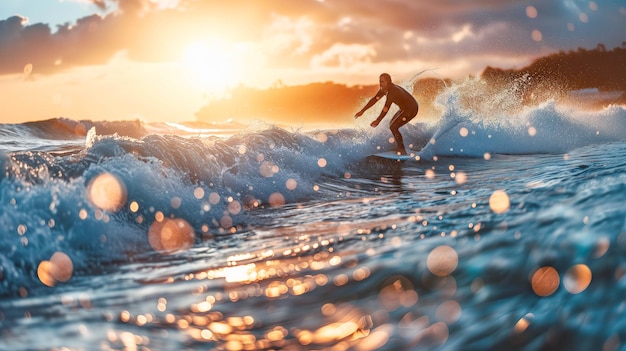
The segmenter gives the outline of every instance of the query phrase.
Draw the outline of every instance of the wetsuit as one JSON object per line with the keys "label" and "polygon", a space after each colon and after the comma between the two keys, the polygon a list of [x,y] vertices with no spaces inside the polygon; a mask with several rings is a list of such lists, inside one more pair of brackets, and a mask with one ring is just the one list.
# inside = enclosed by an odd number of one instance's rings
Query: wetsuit
{"label": "wetsuit", "polygon": [[399,107],[399,111],[395,114],[390,123],[390,129],[398,146],[399,151],[405,151],[402,134],[399,132],[399,128],[406,124],[416,116],[418,112],[418,104],[416,100],[408,91],[396,84],[392,83],[388,87],[386,95],[381,89],[375,96],[376,101],[385,95],[387,96],[384,109],[386,112],[390,107],[393,102]]}

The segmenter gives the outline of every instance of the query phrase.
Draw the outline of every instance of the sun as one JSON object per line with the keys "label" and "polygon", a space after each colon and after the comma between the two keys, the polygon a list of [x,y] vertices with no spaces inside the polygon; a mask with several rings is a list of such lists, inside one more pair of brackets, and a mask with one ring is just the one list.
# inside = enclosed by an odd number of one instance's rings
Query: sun
{"label": "sun", "polygon": [[188,74],[189,78],[194,85],[203,92],[215,95],[223,94],[231,87],[237,84],[240,78],[240,64],[241,60],[237,51],[231,46],[226,43],[215,40],[207,41],[195,42],[187,46],[182,55],[181,62]]}

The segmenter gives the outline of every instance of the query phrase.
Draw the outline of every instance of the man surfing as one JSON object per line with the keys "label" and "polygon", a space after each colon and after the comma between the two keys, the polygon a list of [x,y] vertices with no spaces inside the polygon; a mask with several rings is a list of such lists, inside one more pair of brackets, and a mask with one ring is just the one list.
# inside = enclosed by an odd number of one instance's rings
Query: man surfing
{"label": "man surfing", "polygon": [[355,119],[361,117],[363,113],[375,104],[379,100],[386,95],[386,101],[384,106],[377,119],[370,124],[373,127],[377,127],[387,113],[392,103],[394,103],[399,107],[399,111],[394,115],[389,125],[391,131],[397,145],[397,153],[400,155],[405,155],[407,154],[399,128],[405,125],[417,115],[418,111],[418,103],[411,93],[398,85],[393,83],[389,73],[382,73],[379,78],[380,88],[376,95],[370,99],[364,107],[355,114]]}

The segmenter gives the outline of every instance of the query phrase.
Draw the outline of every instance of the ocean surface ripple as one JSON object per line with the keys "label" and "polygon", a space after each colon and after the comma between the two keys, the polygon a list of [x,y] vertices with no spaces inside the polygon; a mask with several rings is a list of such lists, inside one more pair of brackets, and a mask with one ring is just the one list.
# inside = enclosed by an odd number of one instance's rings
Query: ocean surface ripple
{"label": "ocean surface ripple", "polygon": [[393,148],[388,130],[360,128],[335,130],[293,131],[276,126],[251,129],[236,124],[215,126],[78,121],[59,119],[27,124],[0,126],[0,350],[90,349],[343,350],[562,350],[622,349],[626,338],[624,307],[626,260],[626,109],[615,105],[599,111],[573,111],[548,103],[499,115],[463,105],[455,94],[441,97],[446,108],[440,121],[410,125],[403,130],[414,149],[422,149],[406,162],[383,160],[370,155]]}

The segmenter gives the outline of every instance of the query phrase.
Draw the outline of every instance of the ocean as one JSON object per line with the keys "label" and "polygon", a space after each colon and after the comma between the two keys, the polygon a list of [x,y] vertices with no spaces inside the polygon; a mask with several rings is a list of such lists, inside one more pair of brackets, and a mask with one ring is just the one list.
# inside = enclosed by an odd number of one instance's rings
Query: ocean
{"label": "ocean", "polygon": [[402,163],[369,156],[393,148],[385,120],[377,130],[367,127],[366,115],[351,128],[310,130],[260,123],[250,125],[231,121],[221,124],[94,121],[57,118],[38,122],[0,125],[0,350],[617,350],[626,348],[626,109],[620,105],[588,110],[551,101],[523,107],[493,92],[489,99],[467,98],[471,89],[451,88],[439,97],[443,115],[435,121],[418,120],[400,130],[416,152],[411,160]]}

